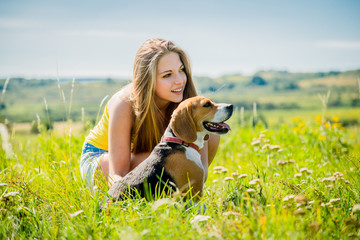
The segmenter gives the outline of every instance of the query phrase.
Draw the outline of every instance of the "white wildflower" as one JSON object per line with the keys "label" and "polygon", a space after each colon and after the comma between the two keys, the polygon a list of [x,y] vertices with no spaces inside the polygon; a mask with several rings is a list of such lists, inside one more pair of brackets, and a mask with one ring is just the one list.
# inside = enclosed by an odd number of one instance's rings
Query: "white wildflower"
{"label": "white wildflower", "polygon": [[80,210],[72,214],[70,214],[70,216],[71,218],[75,217],[84,212],[83,210]]}
{"label": "white wildflower", "polygon": [[308,202],[309,200],[306,196],[300,195],[299,195],[295,197],[295,201],[298,202]]}
{"label": "white wildflower", "polygon": [[10,192],[6,194],[3,196],[3,198],[14,197],[20,194],[18,193],[20,192]]}
{"label": "white wildflower", "polygon": [[291,159],[287,162],[290,164],[296,163],[295,162],[295,160],[293,159]]}
{"label": "white wildflower", "polygon": [[214,169],[212,170],[216,171],[220,171],[225,168],[222,166],[216,166],[212,168]]}
{"label": "white wildflower", "polygon": [[260,183],[260,179],[254,179],[250,181],[249,184],[249,185],[254,186],[252,185],[256,185]]}
{"label": "white wildflower", "polygon": [[307,168],[301,168],[300,170],[300,174],[301,173],[311,174],[313,172]]}
{"label": "white wildflower", "polygon": [[209,216],[201,215],[197,215],[195,216],[194,217],[190,222],[190,223],[195,224],[200,222],[204,222],[209,220],[211,217]]}
{"label": "white wildflower", "polygon": [[332,177],[324,178],[323,178],[321,182],[335,182],[336,178],[335,180],[335,177],[331,176]]}
{"label": "white wildflower", "polygon": [[290,201],[288,200],[294,199],[295,195],[288,195],[284,197],[283,200],[285,202]]}
{"label": "white wildflower", "polygon": [[246,192],[251,193],[255,193],[257,191],[251,188],[248,188],[246,191]]}
{"label": "white wildflower", "polygon": [[235,179],[232,177],[227,177],[225,178],[224,179],[225,182],[233,181]]}
{"label": "white wildflower", "polygon": [[280,145],[270,145],[269,148],[271,150],[277,150],[281,148]]}
{"label": "white wildflower", "polygon": [[254,146],[256,145],[259,145],[261,142],[262,141],[258,139],[254,141],[250,144]]}
{"label": "white wildflower", "polygon": [[341,200],[340,198],[336,198],[334,199],[330,199],[329,203],[331,204],[337,202]]}
{"label": "white wildflower", "polygon": [[242,174],[238,176],[238,179],[246,178],[248,175],[246,174]]}
{"label": "white wildflower", "polygon": [[355,204],[352,209],[353,214],[354,213],[356,213],[360,212],[360,204]]}
{"label": "white wildflower", "polygon": [[282,166],[287,164],[288,162],[283,160],[279,160],[278,162],[277,160],[277,165]]}
{"label": "white wildflower", "polygon": [[263,144],[262,150],[269,149],[270,148],[270,144],[265,144],[264,146]]}
{"label": "white wildflower", "polygon": [[297,215],[304,215],[305,213],[305,211],[301,208],[297,208],[299,209],[295,210],[294,214]]}
{"label": "white wildflower", "polygon": [[294,176],[294,177],[299,178],[303,175],[300,173],[296,173]]}

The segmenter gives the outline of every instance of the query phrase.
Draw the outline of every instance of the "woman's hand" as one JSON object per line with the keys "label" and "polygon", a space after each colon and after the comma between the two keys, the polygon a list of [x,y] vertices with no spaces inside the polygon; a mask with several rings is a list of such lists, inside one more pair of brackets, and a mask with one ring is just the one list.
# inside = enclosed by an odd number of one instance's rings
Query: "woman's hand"
{"label": "woman's hand", "polygon": [[111,176],[110,174],[108,178],[109,186],[111,186],[116,182],[122,179],[123,178],[119,175],[113,174]]}

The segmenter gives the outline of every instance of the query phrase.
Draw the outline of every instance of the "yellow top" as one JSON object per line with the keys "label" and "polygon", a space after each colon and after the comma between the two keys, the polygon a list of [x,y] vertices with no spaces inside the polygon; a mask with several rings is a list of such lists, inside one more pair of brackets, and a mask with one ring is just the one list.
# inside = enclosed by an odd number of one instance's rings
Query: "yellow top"
{"label": "yellow top", "polygon": [[86,137],[85,141],[93,145],[98,148],[108,151],[108,141],[109,121],[108,104],[107,104],[104,110],[104,112],[101,119],[97,125],[92,129],[87,137]]}

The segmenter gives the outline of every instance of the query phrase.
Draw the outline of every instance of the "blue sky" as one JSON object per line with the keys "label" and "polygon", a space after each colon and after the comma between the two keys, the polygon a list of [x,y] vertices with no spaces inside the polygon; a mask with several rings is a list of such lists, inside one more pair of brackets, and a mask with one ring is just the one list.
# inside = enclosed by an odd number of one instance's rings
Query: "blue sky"
{"label": "blue sky", "polygon": [[52,0],[0,0],[0,77],[56,77],[58,70],[60,77],[131,77],[133,61],[137,50],[146,39],[157,37],[172,40],[186,51],[191,59],[194,75],[202,75],[215,76],[234,73],[251,74],[259,70],[318,71],[345,70],[360,68],[360,1],[343,0],[293,1],[286,0],[208,1],[154,1],[90,0],[84,1]]}

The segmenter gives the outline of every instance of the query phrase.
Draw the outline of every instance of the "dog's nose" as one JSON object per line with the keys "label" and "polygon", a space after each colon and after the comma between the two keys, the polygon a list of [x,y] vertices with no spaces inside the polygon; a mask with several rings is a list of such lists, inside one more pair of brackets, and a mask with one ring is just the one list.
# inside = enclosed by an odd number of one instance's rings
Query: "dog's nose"
{"label": "dog's nose", "polygon": [[229,104],[226,108],[228,111],[233,112],[233,105],[231,104]]}

